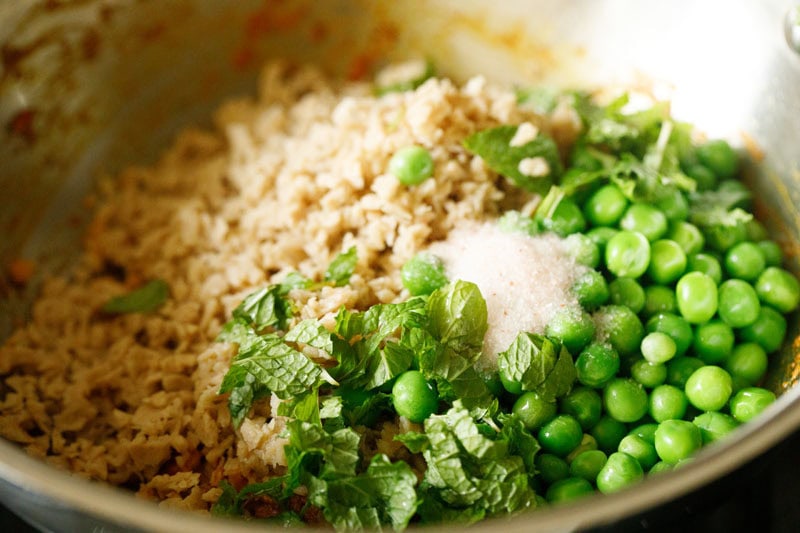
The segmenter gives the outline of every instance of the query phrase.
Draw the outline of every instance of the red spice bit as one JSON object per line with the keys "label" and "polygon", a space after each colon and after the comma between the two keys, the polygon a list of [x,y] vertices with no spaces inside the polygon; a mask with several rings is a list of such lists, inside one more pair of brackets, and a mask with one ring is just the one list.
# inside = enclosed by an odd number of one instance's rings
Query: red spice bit
{"label": "red spice bit", "polygon": [[319,21],[312,25],[310,29],[310,39],[312,43],[317,44],[321,43],[328,35],[328,28],[323,22]]}
{"label": "red spice bit", "polygon": [[218,487],[224,476],[224,461],[220,460],[217,464],[213,469],[210,475],[209,482],[211,486]]}
{"label": "red spice bit", "polygon": [[176,462],[180,467],[183,472],[195,471],[200,464],[202,457],[202,455],[198,449],[189,449],[184,454],[180,455],[176,458]]}
{"label": "red spice bit", "polygon": [[242,70],[252,65],[254,58],[254,53],[252,49],[242,46],[234,51],[231,60],[231,62],[236,69]]}
{"label": "red spice bit", "polygon": [[295,29],[306,17],[308,10],[307,6],[301,6],[288,10],[278,7],[279,2],[269,2],[251,13],[246,19],[244,27],[244,34],[242,43],[234,52],[231,58],[231,62],[235,68],[242,70],[252,66],[256,58],[256,51],[260,40],[271,33],[278,31],[286,31]]}
{"label": "red spice bit", "polygon": [[347,70],[347,79],[351,81],[357,81],[365,78],[369,73],[375,63],[375,59],[370,53],[363,53],[354,57]]}
{"label": "red spice bit", "polygon": [[228,482],[238,491],[239,491],[248,484],[248,480],[244,476],[237,472],[235,472],[228,475]]}
{"label": "red spice bit", "polygon": [[274,498],[264,495],[259,496],[254,496],[247,499],[243,506],[244,511],[249,515],[256,518],[270,518],[278,515],[281,511],[280,505],[278,503]]}
{"label": "red spice bit", "polygon": [[93,29],[89,29],[83,36],[81,40],[81,47],[83,56],[85,60],[94,60],[98,55],[101,42],[98,32]]}
{"label": "red spice bit", "polygon": [[18,285],[24,285],[33,277],[35,270],[35,265],[34,261],[26,259],[15,259],[9,264],[8,269],[9,276],[12,282]]}
{"label": "red spice bit", "polygon": [[35,132],[33,127],[33,123],[35,116],[35,111],[31,109],[25,109],[18,112],[13,116],[8,125],[8,131],[12,134],[19,135],[29,142],[33,142],[35,139]]}

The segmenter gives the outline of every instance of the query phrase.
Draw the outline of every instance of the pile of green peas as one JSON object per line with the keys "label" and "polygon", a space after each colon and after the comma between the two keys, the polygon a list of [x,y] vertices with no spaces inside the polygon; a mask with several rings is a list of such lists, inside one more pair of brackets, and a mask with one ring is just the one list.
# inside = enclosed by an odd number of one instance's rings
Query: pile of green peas
{"label": "pile of green peas", "polygon": [[[781,348],[788,328],[785,316],[800,304],[800,282],[783,267],[783,251],[756,219],[724,228],[702,229],[691,222],[688,195],[677,191],[654,203],[632,203],[617,185],[608,182],[585,195],[563,199],[541,228],[560,235],[569,254],[588,269],[576,279],[572,289],[582,309],[557,311],[546,327],[544,334],[561,342],[574,358],[578,381],[568,395],[550,402],[503,375],[487,378],[487,384],[538,439],[542,451],[536,457],[538,492],[551,502],[569,501],[594,492],[613,493],[645,477],[686,463],[702,446],[718,440],[763,411],[776,397],[771,391],[758,386],[766,374],[769,356]],[[738,156],[726,141],[714,140],[696,148],[696,160],[685,170],[701,190],[740,190],[745,186],[737,180]],[[396,412],[419,423],[437,410],[437,393],[419,372],[411,369],[396,380],[392,393]],[[440,260],[422,253],[404,265],[401,279],[411,294],[428,294],[447,282]]]}
{"label": "pile of green peas", "polygon": [[[631,202],[614,183],[606,183],[583,197],[563,199],[544,228],[561,235],[570,254],[589,269],[571,287],[583,310],[558,312],[546,327],[545,334],[562,342],[575,359],[577,382],[571,393],[556,402],[546,402],[533,391],[514,395],[512,410],[538,438],[542,450],[536,460],[542,492],[553,502],[571,500],[599,489],[603,494],[617,491],[644,477],[686,463],[701,446],[716,441],[763,411],[776,398],[772,392],[759,386],[766,372],[769,356],[781,347],[787,330],[786,314],[796,310],[800,301],[800,283],[783,266],[783,251],[756,220],[724,228],[703,229],[691,223],[688,197],[680,191],[653,204]],[[697,161],[685,171],[697,181],[699,190],[739,190],[737,155],[725,141],[712,141],[697,148]],[[503,381],[510,394],[519,390]]]}

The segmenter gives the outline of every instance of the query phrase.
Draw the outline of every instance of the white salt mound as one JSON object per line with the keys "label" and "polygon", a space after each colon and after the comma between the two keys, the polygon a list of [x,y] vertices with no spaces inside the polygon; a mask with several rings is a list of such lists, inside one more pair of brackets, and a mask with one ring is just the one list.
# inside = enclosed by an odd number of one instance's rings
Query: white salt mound
{"label": "white salt mound", "polygon": [[570,289],[578,275],[586,270],[566,254],[560,238],[552,233],[532,237],[519,233],[506,233],[493,224],[488,224],[470,225],[453,230],[445,240],[431,246],[430,252],[442,258],[448,278],[452,281],[458,279],[476,283],[486,301],[488,314],[488,328],[484,341],[484,348],[479,366],[485,369],[496,369],[497,354],[505,351],[520,331],[543,333],[546,325],[555,312],[566,307],[579,310],[580,306]]}

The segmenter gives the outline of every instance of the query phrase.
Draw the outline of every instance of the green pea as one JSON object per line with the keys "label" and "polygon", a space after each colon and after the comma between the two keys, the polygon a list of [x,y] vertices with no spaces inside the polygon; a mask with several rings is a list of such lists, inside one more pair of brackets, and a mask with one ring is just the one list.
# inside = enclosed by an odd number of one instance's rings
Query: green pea
{"label": "green pea", "polygon": [[587,271],[579,276],[574,283],[572,287],[572,291],[580,303],[585,309],[592,310],[607,302],[609,295],[609,288],[602,274],[593,269]]}
{"label": "green pea", "polygon": [[422,422],[437,410],[438,404],[438,393],[432,384],[425,379],[422,373],[416,370],[409,370],[399,376],[392,387],[392,399],[397,413],[416,423]]}
{"label": "green pea", "polygon": [[609,184],[602,187],[596,191],[589,197],[584,205],[584,211],[586,218],[595,226],[612,226],[616,224],[624,214],[628,204],[627,198],[617,186],[613,184]]}
{"label": "green pea", "polygon": [[595,331],[595,324],[590,315],[582,310],[574,310],[565,308],[557,311],[545,328],[545,334],[550,337],[557,339],[564,345],[571,354],[580,353],[583,347],[587,345],[594,335]]}
{"label": "green pea", "polygon": [[737,279],[729,279],[720,285],[718,291],[718,312],[721,319],[733,328],[740,328],[753,324],[758,317],[760,312],[760,302],[755,289],[745,281]]}
{"label": "green pea", "polygon": [[410,294],[414,296],[430,294],[439,288],[447,284],[448,280],[445,274],[443,265],[441,259],[434,255],[426,252],[420,252],[405,263],[401,269],[401,279],[404,287],[409,290]]}
{"label": "green pea", "polygon": [[707,275],[699,272],[689,272],[681,277],[676,286],[676,296],[678,308],[681,314],[688,322],[696,324],[706,322],[712,318],[717,310],[717,286],[713,279]]}
{"label": "green pea", "polygon": [[604,406],[606,413],[615,419],[621,422],[634,422],[640,419],[647,413],[648,405],[648,397],[646,392],[642,385],[632,379],[618,378],[613,380],[604,388],[603,395]]}
{"label": "green pea", "polygon": [[578,357],[575,362],[577,378],[580,383],[589,387],[601,387],[616,375],[620,367],[620,359],[617,351],[610,346],[604,344],[592,343],[583,350]]}
{"label": "green pea", "polygon": [[734,419],[741,423],[748,422],[757,416],[776,400],[775,394],[766,389],[755,387],[750,387],[738,391],[735,396],[731,399],[730,406],[731,413]]}
{"label": "green pea", "polygon": [[735,338],[733,330],[729,325],[719,320],[712,320],[706,323],[698,325],[694,335],[693,349],[698,358],[707,364],[714,364],[719,363],[727,359],[731,352],[735,342]]}
{"label": "green pea", "polygon": [[698,369],[705,366],[702,360],[692,357],[677,357],[667,363],[667,383],[683,389],[690,376]]}
{"label": "green pea", "polygon": [[602,257],[604,255],[607,244],[612,237],[617,234],[619,230],[611,227],[598,226],[589,230],[586,235],[597,245]]}
{"label": "green pea", "polygon": [[738,155],[725,140],[710,140],[697,148],[696,153],[698,159],[701,164],[713,172],[717,177],[722,179],[731,178],[737,174],[739,161]]}
{"label": "green pea", "polygon": [[561,457],[565,456],[576,447],[579,445],[583,437],[583,432],[579,423],[574,417],[567,415],[558,415],[541,427],[538,433],[538,441],[544,451]]}
{"label": "green pea", "polygon": [[578,477],[570,477],[557,481],[548,488],[546,494],[546,499],[550,502],[555,503],[572,501],[588,495],[594,492],[592,485],[585,479]]}
{"label": "green pea", "polygon": [[689,203],[685,195],[679,189],[671,189],[667,193],[656,200],[655,207],[664,214],[669,222],[677,222],[685,220],[689,215]]}
{"label": "green pea", "polygon": [[568,464],[571,464],[575,457],[586,451],[598,449],[598,445],[595,438],[589,434],[584,434],[581,441],[579,445],[574,448],[565,458]]}
{"label": "green pea", "polygon": [[687,272],[700,272],[710,276],[716,285],[722,282],[722,270],[721,265],[718,259],[712,255],[705,253],[697,253],[688,257],[687,262]]}
{"label": "green pea", "polygon": [[664,461],[673,465],[690,456],[702,446],[702,438],[700,430],[697,426],[690,422],[682,420],[674,420],[670,419],[660,423],[658,428],[655,433],[655,447],[659,457]]}
{"label": "green pea", "polygon": [[781,267],[783,260],[783,253],[779,245],[775,241],[769,240],[764,240],[756,243],[756,244],[764,256],[766,266]]}
{"label": "green pea", "polygon": [[662,422],[666,420],[683,418],[687,410],[688,402],[684,391],[672,385],[665,384],[657,387],[651,392],[649,400],[649,413],[656,422]]}
{"label": "green pea", "polygon": [[605,338],[608,342],[622,357],[637,352],[644,334],[644,327],[636,314],[627,307],[623,306],[608,305],[599,309],[594,315],[596,327],[596,332],[599,338]]}
{"label": "green pea", "polygon": [[658,285],[650,285],[645,288],[645,305],[641,312],[642,316],[649,317],[657,314],[666,313],[673,313],[677,312],[677,298],[674,290],[668,286]]}
{"label": "green pea", "polygon": [[725,436],[735,429],[739,424],[734,418],[727,414],[716,412],[706,412],[697,416],[693,419],[693,423],[700,429],[702,438],[704,444],[709,444],[716,441]]}
{"label": "green pea", "polygon": [[732,278],[736,278],[748,281],[752,281],[756,280],[766,267],[766,259],[763,252],[759,246],[752,242],[745,241],[737,244],[732,247],[726,252],[724,262],[726,271]]}
{"label": "green pea", "polygon": [[648,333],[659,332],[667,334],[675,343],[675,357],[679,357],[685,354],[693,340],[693,334],[692,329],[688,322],[682,317],[672,313],[667,312],[654,315],[646,322],[646,330]]}
{"label": "green pea", "polygon": [[541,453],[536,456],[535,461],[536,471],[545,483],[551,484],[570,476],[570,468],[567,462],[562,458],[553,454],[547,453]]}
{"label": "green pea", "polygon": [[644,423],[635,427],[628,432],[628,435],[635,435],[643,439],[650,444],[654,444],[654,435],[658,425],[657,423]]}
{"label": "green pea", "polygon": [[669,284],[676,280],[684,273],[687,263],[687,258],[683,249],[677,242],[667,239],[661,239],[652,243],[651,248],[651,260],[647,271],[651,279],[657,283],[665,285]]}
{"label": "green pea", "polygon": [[595,242],[589,237],[581,233],[574,233],[567,236],[562,242],[565,250],[568,256],[574,259],[577,264],[583,265],[593,269],[599,265],[600,259],[600,255],[599,248]]}
{"label": "green pea", "polygon": [[624,423],[617,420],[605,414],[591,430],[590,433],[595,439],[599,448],[606,453],[612,453],[617,450],[619,443],[627,433],[627,429]]}
{"label": "green pea", "polygon": [[662,237],[666,232],[668,228],[668,222],[664,213],[657,208],[647,204],[637,203],[629,206],[619,223],[620,228],[627,231],[640,233],[646,237],[648,241],[654,241]]}
{"label": "green pea", "polygon": [[686,382],[685,391],[687,398],[692,405],[703,411],[718,411],[726,405],[732,393],[732,380],[730,374],[720,367],[708,365],[696,370]]}
{"label": "green pea", "polygon": [[642,479],[643,475],[643,470],[638,460],[624,452],[617,452],[611,454],[598,475],[596,482],[598,490],[602,493],[607,494],[616,492]]}
{"label": "green pea", "polygon": [[601,416],[602,412],[602,400],[599,394],[595,390],[585,387],[576,387],[567,395],[561,398],[559,402],[560,412],[573,416],[580,424],[583,430],[589,430],[597,423]]}
{"label": "green pea", "polygon": [[579,477],[594,483],[600,471],[607,461],[607,456],[602,450],[586,450],[577,455],[570,464],[570,475],[574,477]]}
{"label": "green pea", "polygon": [[433,175],[434,169],[434,162],[430,153],[425,148],[418,146],[409,146],[400,149],[393,155],[389,162],[389,172],[392,174],[402,183],[409,186],[418,185]]}
{"label": "green pea", "polygon": [[648,471],[648,475],[658,474],[658,473],[672,470],[675,466],[663,461],[659,461]]}
{"label": "green pea", "polygon": [[665,333],[656,331],[648,334],[643,338],[641,345],[641,351],[644,358],[649,362],[654,364],[667,362],[675,356],[677,348],[675,342],[670,336]]}
{"label": "green pea", "polygon": [[719,252],[724,252],[733,246],[747,239],[747,231],[744,223],[740,222],[732,225],[716,225],[705,228],[703,233],[706,240],[706,247]]}
{"label": "green pea", "polygon": [[546,218],[541,221],[542,229],[553,232],[563,237],[574,233],[581,232],[586,228],[586,221],[581,210],[575,202],[569,198],[565,198],[561,200],[550,218]]}
{"label": "green pea", "polygon": [[556,416],[557,412],[557,407],[555,402],[545,401],[536,391],[529,391],[521,395],[513,405],[512,412],[518,416],[528,430],[533,431],[537,431]]}
{"label": "green pea", "polygon": [[646,272],[650,259],[650,245],[648,240],[642,233],[630,231],[620,231],[608,241],[605,250],[605,261],[607,269],[617,277],[626,277],[637,278]]}
{"label": "green pea", "polygon": [[666,366],[661,363],[651,363],[644,359],[638,359],[631,365],[630,372],[632,378],[644,387],[649,388],[653,388],[662,384],[666,380],[667,372]]}
{"label": "green pea", "polygon": [[758,344],[750,342],[746,342],[736,346],[728,358],[725,362],[724,366],[733,378],[740,378],[747,384],[752,385],[760,381],[767,371],[768,361],[766,351]]}
{"label": "green pea", "polygon": [[623,305],[629,308],[637,314],[641,311],[645,304],[645,292],[641,285],[633,278],[620,277],[613,280],[608,286],[609,300],[612,305]]}
{"label": "green pea", "polygon": [[715,189],[717,185],[717,176],[708,168],[700,164],[696,164],[689,167],[686,171],[687,175],[696,181],[698,191],[706,191]]}
{"label": "green pea", "polygon": [[768,238],[768,232],[765,226],[759,221],[755,219],[752,219],[746,222],[747,236],[747,240],[756,243],[764,240]]}
{"label": "green pea", "polygon": [[618,448],[619,452],[623,452],[635,458],[640,464],[643,470],[648,470],[660,459],[653,444],[649,443],[639,436],[633,435],[627,435],[620,443]]}
{"label": "green pea", "polygon": [[767,353],[772,353],[778,350],[783,344],[787,329],[787,323],[785,317],[781,314],[767,305],[761,305],[759,315],[753,323],[743,328],[739,332],[743,341],[758,343]]}
{"label": "green pea", "polygon": [[705,243],[705,239],[699,228],[693,224],[684,221],[680,221],[673,224],[668,234],[668,238],[677,243],[687,256],[701,252]]}
{"label": "green pea", "polygon": [[785,270],[777,267],[768,267],[761,274],[756,282],[755,289],[760,300],[764,303],[773,307],[783,313],[789,313],[796,309],[800,300],[800,283],[792,274]]}

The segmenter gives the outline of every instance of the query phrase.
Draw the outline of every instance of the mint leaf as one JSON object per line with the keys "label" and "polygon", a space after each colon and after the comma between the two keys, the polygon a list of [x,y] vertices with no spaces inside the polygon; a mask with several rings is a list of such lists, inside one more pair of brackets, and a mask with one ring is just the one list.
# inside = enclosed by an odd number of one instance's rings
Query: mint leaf
{"label": "mint leaf", "polygon": [[509,454],[509,443],[503,440],[493,440],[484,435],[458,400],[446,414],[430,416],[424,423],[425,433],[430,443],[422,452],[428,467],[425,476],[425,482],[436,491],[430,491],[452,507],[461,508],[471,507],[485,510],[487,514],[512,513],[534,505],[534,493],[528,484],[528,476],[523,459],[519,456]]}
{"label": "mint leaf", "polygon": [[328,282],[332,282],[335,286],[339,287],[347,284],[355,269],[357,262],[357,251],[355,247],[351,247],[346,251],[339,254],[330,264],[324,275],[324,281]]}
{"label": "mint leaf", "polygon": [[422,492],[422,501],[418,508],[418,513],[421,519],[421,524],[437,524],[460,525],[467,526],[478,522],[486,518],[486,510],[482,508],[477,507],[455,508],[449,504],[445,503],[438,495],[439,491],[435,489],[429,488]]}
{"label": "mint leaf", "polygon": [[132,291],[126,294],[113,297],[104,304],[101,309],[104,313],[113,314],[144,313],[155,311],[165,303],[169,297],[169,286],[164,280],[156,279],[149,282],[139,288]]}
{"label": "mint leaf", "polygon": [[541,448],[537,440],[525,427],[520,418],[512,414],[502,414],[498,417],[498,421],[502,424],[501,436],[508,444],[508,450],[510,454],[520,456],[530,479],[536,474],[535,457]]}
{"label": "mint leaf", "polygon": [[428,329],[445,347],[462,354],[470,363],[474,363],[479,356],[485,334],[488,327],[486,303],[475,283],[458,280],[435,291],[430,296],[427,303],[429,322]]}
{"label": "mint leaf", "polygon": [[555,365],[544,381],[533,389],[544,399],[548,401],[553,401],[569,393],[577,377],[577,373],[574,364],[573,360],[569,352],[565,347],[561,346],[559,351],[559,355]]}
{"label": "mint leaf", "polygon": [[400,442],[405,445],[407,449],[413,453],[420,453],[429,446],[430,442],[427,436],[423,433],[412,431],[394,436],[394,440]]}
{"label": "mint leaf", "polygon": [[383,349],[376,350],[369,360],[369,364],[367,368],[368,381],[366,381],[365,388],[369,390],[376,388],[390,381],[397,376],[410,368],[414,358],[414,353],[395,342],[390,342],[385,345]]}
{"label": "mint leaf", "polygon": [[216,339],[216,342],[226,342],[239,344],[241,349],[246,349],[250,343],[256,342],[258,336],[244,319],[233,319],[225,324]]}
{"label": "mint leaf", "polygon": [[215,516],[238,516],[241,514],[241,510],[238,504],[238,501],[236,489],[229,483],[225,480],[221,480],[219,486],[219,488],[223,490],[218,499],[213,505],[211,509],[211,514]]}
{"label": "mint leaf", "polygon": [[293,418],[305,422],[317,425],[321,425],[321,416],[319,404],[318,388],[314,388],[305,393],[291,398],[280,403],[278,407],[278,415]]}
{"label": "mint leaf", "polygon": [[265,482],[251,484],[244,487],[241,491],[237,493],[236,489],[225,480],[221,480],[219,486],[223,491],[211,509],[211,514],[215,516],[241,516],[244,505],[248,499],[257,496],[268,496],[277,500],[281,497],[284,481],[284,477],[280,476],[269,480]]}
{"label": "mint leaf", "polygon": [[[290,467],[297,468],[302,468],[306,457],[316,455],[323,460],[319,473],[313,471],[313,475],[326,479],[334,479],[340,476],[354,476],[359,459],[358,452],[360,438],[358,434],[350,428],[346,428],[330,433],[326,432],[322,427],[297,420],[289,420],[286,425],[289,436],[289,443],[286,451],[292,454]],[[287,464],[289,458],[287,454]]]}
{"label": "mint leaf", "polygon": [[[561,174],[562,168],[556,143],[546,134],[539,132],[535,138],[522,146],[510,146],[511,142],[517,132],[518,126],[504,125],[495,128],[479,131],[466,138],[463,143],[464,147],[472,153],[481,157],[492,170],[506,177],[519,187],[531,192],[544,193]],[[542,157],[546,161],[549,170],[542,176],[529,176],[519,170],[521,160]]]}
{"label": "mint leaf", "polygon": [[309,500],[322,509],[327,520],[338,530],[360,530],[367,526],[371,529],[380,529],[380,523],[390,523],[397,532],[405,528],[416,511],[418,503],[415,487],[417,479],[410,467],[401,461],[392,464],[384,454],[374,456],[366,471],[357,476],[326,480],[314,478],[309,482]]}
{"label": "mint leaf", "polygon": [[290,301],[281,295],[280,285],[273,285],[258,290],[247,296],[233,312],[233,317],[252,327],[256,332],[260,332],[269,327],[273,327],[285,330],[288,319],[293,315],[292,305]]}
{"label": "mint leaf", "polygon": [[752,215],[740,208],[751,200],[751,193],[745,189],[727,189],[698,192],[690,195],[690,221],[701,228],[708,228],[716,226],[730,227],[747,222],[752,219]]}
{"label": "mint leaf", "polygon": [[543,383],[555,367],[558,357],[556,345],[546,337],[528,332],[520,332],[507,350],[498,354],[498,370],[510,380],[521,383],[524,390],[533,390],[539,385]]}
{"label": "mint leaf", "polygon": [[239,426],[255,400],[262,398],[272,392],[282,399],[287,399],[304,394],[329,378],[319,366],[296,350],[283,343],[282,339],[275,334],[260,336],[253,336],[245,346],[240,345],[239,350],[221,384],[219,394],[230,393],[228,404],[234,425]]}
{"label": "mint leaf", "polygon": [[361,354],[366,362],[364,388],[373,389],[386,383],[410,367],[415,353],[407,347],[399,344],[394,340],[390,340],[406,329],[419,327],[424,320],[424,298],[413,298],[404,302],[396,304],[378,304],[368,309],[363,316],[361,339],[358,343],[363,345]]}
{"label": "mint leaf", "polygon": [[284,337],[284,341],[309,346],[322,351],[330,356],[334,351],[334,345],[333,336],[317,319],[305,319],[293,327]]}
{"label": "mint leaf", "polygon": [[314,284],[309,280],[297,272],[289,272],[286,276],[283,281],[279,283],[279,292],[281,295],[285,295],[292,290],[297,289],[307,289],[312,288]]}
{"label": "mint leaf", "polygon": [[568,351],[563,347],[544,336],[525,332],[520,332],[508,349],[498,355],[498,369],[510,380],[520,382],[523,390],[535,391],[546,400],[550,401],[567,394],[570,390],[576,378],[576,372],[572,358]]}

